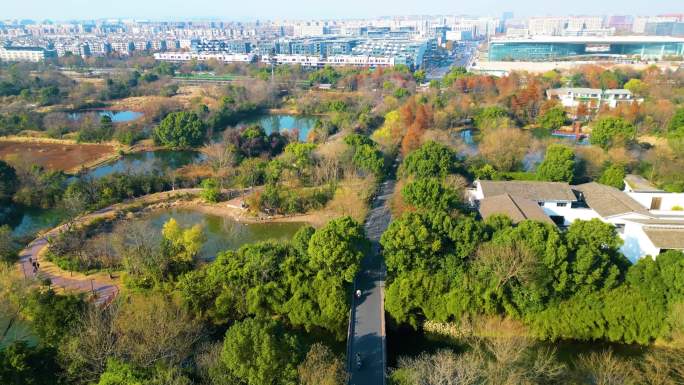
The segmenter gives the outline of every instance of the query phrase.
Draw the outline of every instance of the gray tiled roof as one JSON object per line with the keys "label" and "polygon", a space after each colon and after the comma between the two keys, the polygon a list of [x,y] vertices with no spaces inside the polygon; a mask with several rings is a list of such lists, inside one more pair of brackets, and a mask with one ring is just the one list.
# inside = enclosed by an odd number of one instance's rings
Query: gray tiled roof
{"label": "gray tiled roof", "polygon": [[577,191],[581,192],[586,203],[591,208],[604,218],[622,214],[631,213],[641,214],[645,216],[651,216],[647,209],[645,208],[625,193],[613,187],[593,182],[589,183],[578,185],[574,187]]}
{"label": "gray tiled roof", "polygon": [[629,185],[631,189],[635,192],[658,192],[663,191],[655,187],[650,181],[639,175],[629,174],[624,177],[625,183]]}
{"label": "gray tiled roof", "polygon": [[488,197],[480,201],[479,212],[484,219],[497,214],[502,214],[508,216],[515,224],[527,219],[539,221],[553,224],[553,222],[544,212],[537,202],[528,199],[512,196],[508,194],[503,194],[496,196]]}
{"label": "gray tiled roof", "polygon": [[535,201],[576,201],[577,199],[568,183],[560,182],[524,181],[491,181],[481,180],[480,183],[485,198],[506,194],[517,197],[529,199]]}
{"label": "gray tiled roof", "polygon": [[644,227],[644,231],[653,244],[657,247],[663,249],[684,249],[684,228],[672,228],[650,227]]}

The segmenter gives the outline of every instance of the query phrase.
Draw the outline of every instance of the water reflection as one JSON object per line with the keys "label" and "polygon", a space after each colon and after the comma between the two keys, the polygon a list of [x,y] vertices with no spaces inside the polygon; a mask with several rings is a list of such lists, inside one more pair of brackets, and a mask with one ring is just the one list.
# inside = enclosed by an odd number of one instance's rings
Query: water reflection
{"label": "water reflection", "polygon": [[209,214],[187,208],[173,208],[150,213],[141,218],[133,219],[133,221],[144,222],[160,232],[164,224],[173,217],[181,226],[188,227],[200,223],[203,227],[207,239],[200,253],[203,259],[213,259],[219,251],[236,249],[245,244],[268,240],[289,240],[304,223],[245,223],[236,221],[232,218]]}

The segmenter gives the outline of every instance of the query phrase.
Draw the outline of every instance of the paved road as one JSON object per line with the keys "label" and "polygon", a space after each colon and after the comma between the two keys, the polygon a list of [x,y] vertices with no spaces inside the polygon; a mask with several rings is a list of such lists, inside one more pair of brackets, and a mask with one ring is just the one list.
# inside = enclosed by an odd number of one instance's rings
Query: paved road
{"label": "paved road", "polygon": [[[349,367],[351,372],[350,385],[385,385],[386,351],[384,305],[384,290],[385,270],[383,261],[380,251],[379,241],[382,234],[387,228],[391,219],[390,211],[387,204],[395,185],[394,181],[387,181],[383,185],[378,196],[374,201],[365,225],[367,235],[373,244],[373,252],[362,261],[362,271],[358,274],[355,284],[363,293],[360,299],[356,299],[352,308],[350,330],[351,334],[348,350]],[[357,368],[355,356],[359,353],[363,362],[361,368]]]}

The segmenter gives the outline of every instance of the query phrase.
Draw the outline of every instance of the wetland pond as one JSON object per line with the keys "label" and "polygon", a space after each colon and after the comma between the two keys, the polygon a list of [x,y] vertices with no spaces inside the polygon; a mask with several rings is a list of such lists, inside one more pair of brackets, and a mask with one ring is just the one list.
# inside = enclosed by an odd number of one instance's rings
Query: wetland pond
{"label": "wetland pond", "polygon": [[252,223],[240,222],[228,217],[210,214],[188,208],[173,208],[152,211],[130,221],[143,222],[160,233],[164,224],[171,218],[175,219],[179,225],[186,228],[198,224],[202,225],[206,237],[206,241],[200,253],[200,258],[207,260],[213,260],[218,252],[237,249],[243,245],[267,240],[288,241],[306,223],[289,222],[267,223]]}

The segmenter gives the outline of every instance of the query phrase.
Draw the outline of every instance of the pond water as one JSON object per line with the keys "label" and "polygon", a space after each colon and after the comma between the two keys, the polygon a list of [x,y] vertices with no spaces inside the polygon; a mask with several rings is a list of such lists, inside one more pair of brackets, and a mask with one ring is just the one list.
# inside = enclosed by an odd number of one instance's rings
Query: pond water
{"label": "pond water", "polygon": [[183,151],[161,150],[159,151],[153,151],[133,153],[124,155],[112,162],[107,163],[88,171],[88,175],[96,178],[100,178],[115,173],[121,173],[125,172],[136,173],[141,173],[162,172],[166,170],[174,170],[190,164],[199,162],[205,159],[204,155],[198,152],[192,151]]}
{"label": "pond water", "polygon": [[114,123],[125,123],[130,122],[136,120],[140,118],[144,115],[143,113],[129,110],[120,111],[108,110],[99,110],[95,111],[87,111],[77,112],[69,114],[70,119],[76,121],[80,120],[83,115],[90,112],[97,112],[101,116],[109,116]]}
{"label": "pond water", "polygon": [[[461,143],[458,149],[458,154],[461,156],[472,157],[480,154],[479,144],[476,131],[472,129],[465,129],[453,134]],[[544,152],[539,149],[531,149],[525,156],[522,161],[522,165],[523,171],[528,172],[535,170],[537,166],[544,159]]]}
{"label": "pond water", "polygon": [[6,336],[2,339],[0,339],[0,348],[9,345],[14,342],[23,340],[29,343],[29,345],[34,345],[38,343],[38,339],[33,333],[28,321],[21,319],[16,319],[12,320],[6,314],[0,314],[0,330],[4,331],[9,326],[11,321],[11,326],[8,331]]}
{"label": "pond water", "polygon": [[55,208],[50,209],[32,208],[20,208],[15,220],[10,221],[10,227],[12,227],[12,235],[19,238],[30,236],[38,232],[52,228],[58,225],[61,221],[65,219],[65,215],[62,210]]}
{"label": "pond water", "polygon": [[280,114],[269,114],[245,120],[241,123],[249,125],[250,124],[259,124],[265,131],[267,135],[273,132],[284,132],[296,129],[299,131],[298,137],[300,142],[304,142],[307,140],[309,132],[314,128],[318,120],[317,117]]}
{"label": "pond water", "polygon": [[569,134],[554,132],[549,135],[554,138],[559,138],[564,140],[568,142],[568,144],[573,144],[577,145],[584,146],[590,145],[589,137],[585,135],[580,137],[579,139],[573,134]]}
{"label": "pond water", "polygon": [[200,253],[201,258],[212,260],[218,252],[231,249],[236,249],[245,244],[268,240],[289,240],[305,223],[249,223],[237,222],[231,218],[209,214],[187,208],[175,208],[156,211],[132,220],[149,224],[160,232],[163,226],[169,219],[174,218],[182,227],[189,227],[199,223],[203,226],[206,237],[206,241]]}

